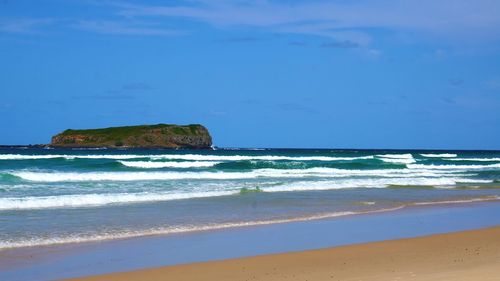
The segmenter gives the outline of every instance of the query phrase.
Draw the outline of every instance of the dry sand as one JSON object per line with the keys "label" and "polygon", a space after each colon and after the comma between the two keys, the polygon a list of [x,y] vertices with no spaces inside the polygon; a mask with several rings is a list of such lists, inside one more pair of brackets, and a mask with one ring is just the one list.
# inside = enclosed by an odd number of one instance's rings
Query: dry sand
{"label": "dry sand", "polygon": [[374,280],[379,281],[402,280],[451,280],[456,281],[469,280],[474,281],[491,280],[500,281],[500,227],[437,235],[423,237],[344,246],[325,249],[269,255],[192,264],[164,267],[81,278],[72,280],[96,281],[101,280],[154,280],[172,280],[176,281],[191,280],[224,281],[255,280],[307,280],[311,281],[334,280]]}

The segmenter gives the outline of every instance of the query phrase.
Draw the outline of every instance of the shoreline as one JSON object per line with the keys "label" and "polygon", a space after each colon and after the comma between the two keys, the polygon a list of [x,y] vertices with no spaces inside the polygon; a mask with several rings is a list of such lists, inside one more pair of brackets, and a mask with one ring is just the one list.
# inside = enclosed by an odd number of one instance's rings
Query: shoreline
{"label": "shoreline", "polygon": [[500,276],[500,226],[496,227],[411,238],[358,244],[315,250],[266,255],[251,257],[162,267],[64,280],[85,281],[114,280],[163,280],[167,277],[172,280],[297,280],[372,280],[376,281],[389,280],[491,280]]}
{"label": "shoreline", "polygon": [[482,197],[460,200],[439,201],[427,202],[413,202],[398,206],[387,208],[362,211],[342,211],[330,213],[322,213],[304,216],[279,219],[275,219],[255,221],[231,222],[212,225],[201,226],[182,229],[169,229],[133,234],[126,234],[121,236],[99,237],[82,238],[77,241],[72,240],[56,242],[50,242],[32,245],[27,243],[25,245],[19,242],[19,245],[0,248],[0,254],[4,251],[22,251],[23,249],[59,246],[71,246],[98,243],[103,243],[124,240],[166,236],[170,235],[198,233],[201,232],[220,231],[243,228],[247,228],[290,223],[329,220],[357,216],[367,216],[393,212],[424,208],[454,206],[478,203],[500,203],[500,198],[497,196]]}
{"label": "shoreline", "polygon": [[306,221],[185,233],[162,235],[96,242],[46,246],[0,251],[0,279],[11,280],[49,280],[136,270],[155,267],[273,254],[317,249],[379,241],[406,238],[489,227],[500,226],[500,204],[495,201],[454,204],[446,204],[431,206],[415,206],[395,211]]}

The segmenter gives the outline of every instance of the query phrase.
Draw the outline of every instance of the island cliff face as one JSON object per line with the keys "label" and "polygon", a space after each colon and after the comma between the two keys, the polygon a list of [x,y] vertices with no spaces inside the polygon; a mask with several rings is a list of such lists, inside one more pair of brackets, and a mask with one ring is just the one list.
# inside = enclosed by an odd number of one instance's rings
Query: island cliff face
{"label": "island cliff face", "polygon": [[69,129],[52,137],[51,147],[66,147],[70,148],[79,147],[99,147],[118,148],[122,147],[135,148],[194,148],[207,149],[212,147],[212,139],[208,131],[204,126],[197,124],[183,126],[166,124],[158,124],[156,125],[126,126],[97,129],[75,130]]}

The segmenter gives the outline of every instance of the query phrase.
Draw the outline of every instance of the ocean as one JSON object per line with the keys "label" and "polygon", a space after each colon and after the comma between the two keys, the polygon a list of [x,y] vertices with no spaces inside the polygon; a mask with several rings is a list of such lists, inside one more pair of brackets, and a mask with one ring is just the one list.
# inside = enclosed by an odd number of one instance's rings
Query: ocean
{"label": "ocean", "polygon": [[500,200],[500,151],[335,150],[299,149],[220,149],[216,150],[58,149],[13,148],[0,150],[0,250],[25,247],[127,238],[134,237],[312,220],[378,212],[388,212],[411,206],[426,206]]}

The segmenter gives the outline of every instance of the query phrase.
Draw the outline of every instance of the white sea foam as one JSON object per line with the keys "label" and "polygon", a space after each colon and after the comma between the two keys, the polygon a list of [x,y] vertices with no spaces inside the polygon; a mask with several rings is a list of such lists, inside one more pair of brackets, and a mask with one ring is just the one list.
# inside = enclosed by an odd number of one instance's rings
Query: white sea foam
{"label": "white sea foam", "polygon": [[412,157],[411,159],[405,158],[381,158],[379,159],[385,162],[391,163],[408,164],[414,163],[416,162]]}
{"label": "white sea foam", "polygon": [[457,154],[445,153],[441,153],[443,154],[419,154],[424,157],[435,158],[450,158],[457,157]]}
{"label": "white sea foam", "polygon": [[492,169],[496,169],[500,168],[500,162],[499,164],[481,165],[437,165],[415,164],[409,164],[406,166],[410,169],[416,169],[437,170],[471,170]]}
{"label": "white sea foam", "polygon": [[13,175],[25,180],[39,182],[108,181],[127,181],[170,180],[198,179],[217,180],[231,180],[242,179],[265,178],[297,178],[324,177],[337,178],[357,176],[386,177],[399,177],[404,174],[407,177],[442,177],[453,174],[454,170],[448,171],[444,169],[439,170],[425,169],[394,169],[372,170],[353,170],[330,168],[318,168],[300,169],[259,169],[246,172],[210,172],[206,171],[202,172],[153,171],[145,172],[85,172],[81,173],[69,172],[48,172],[26,171],[17,171],[9,172]]}
{"label": "white sea foam", "polygon": [[457,184],[462,183],[493,183],[493,180],[479,179],[466,179],[464,178],[456,180]]}
{"label": "white sea foam", "polygon": [[212,167],[222,162],[201,161],[187,162],[164,162],[142,161],[118,161],[123,165],[128,167],[143,168],[191,168]]}
{"label": "white sea foam", "polygon": [[[65,195],[39,196],[17,197],[0,198],[0,210],[21,210],[30,209],[63,208],[97,206],[113,204],[130,204],[134,203],[166,201],[186,199],[225,196],[237,194],[240,192],[239,185],[231,185],[233,186],[222,187],[215,190],[211,187],[202,187],[191,191],[183,190],[185,191],[176,190],[169,192],[146,192],[124,193],[79,194]],[[392,185],[407,186],[433,186],[446,188],[451,187],[458,183],[488,183],[492,182],[491,180],[471,179],[467,179],[456,177],[438,177],[434,178],[422,177],[415,177],[409,178],[401,176],[393,178],[363,178],[357,179],[347,178],[341,178],[333,180],[302,181],[259,187],[266,192],[284,192],[303,191],[330,190],[350,188],[384,188]]]}
{"label": "white sea foam", "polygon": [[232,173],[216,172],[202,172],[198,173],[194,172],[91,172],[87,173],[59,172],[50,173],[44,172],[13,172],[12,175],[19,177],[25,180],[40,182],[53,182],[104,181],[131,181],[166,180],[199,179],[216,179],[220,180],[229,179],[245,179],[258,177],[257,175],[250,173],[240,173],[236,172]]}
{"label": "white sea foam", "polygon": [[274,160],[303,161],[348,161],[355,160],[372,159],[374,156],[346,157],[314,156],[295,156],[297,157],[287,156],[259,155],[254,156],[232,155],[212,155],[190,154],[171,154],[149,155],[138,155],[128,154],[116,155],[118,154],[108,155],[104,154],[100,155],[73,155],[63,154],[41,155],[4,154],[0,154],[0,160],[28,160],[61,158],[68,159],[114,159],[119,160],[147,158],[157,160],[164,159],[179,160],[202,161],[232,161],[255,160],[273,161]]}
{"label": "white sea foam", "polygon": [[151,156],[145,155],[130,155],[126,154],[118,155],[117,154],[113,155],[84,155],[58,154],[36,155],[12,154],[0,154],[0,160],[28,160],[47,159],[51,159],[62,158],[71,160],[72,159],[118,159],[116,160],[125,159],[148,158]]}
{"label": "white sea foam", "polygon": [[27,197],[22,197],[0,198],[0,210],[18,210],[35,209],[58,208],[84,207],[131,203],[152,202],[211,197],[224,196],[238,193],[238,191],[216,191],[194,192],[172,193],[126,193],[104,194],[81,194],[71,195]]}
{"label": "white sea foam", "polygon": [[384,154],[380,155],[376,155],[377,158],[385,162],[391,163],[408,164],[414,163],[416,162],[412,155],[413,154]]}
{"label": "white sea foam", "polygon": [[12,154],[0,154],[0,160],[21,160],[40,159],[47,159],[58,158],[62,158],[62,156],[54,155],[30,155]]}
{"label": "white sea foam", "polygon": [[152,159],[171,159],[180,160],[203,161],[242,161],[251,160],[274,161],[284,160],[291,161],[347,161],[369,159],[373,159],[373,156],[347,157],[314,156],[278,156],[270,155],[254,156],[232,155],[208,155],[186,154],[182,155],[176,154],[169,155],[161,155],[151,156]]}
{"label": "white sea foam", "polygon": [[446,160],[457,161],[463,161],[486,162],[500,162],[500,158],[454,158],[450,159],[446,159]]}
{"label": "white sea foam", "polygon": [[410,153],[406,154],[386,154],[376,155],[377,157],[386,158],[403,159],[413,159],[413,158],[412,154],[408,154]]}

